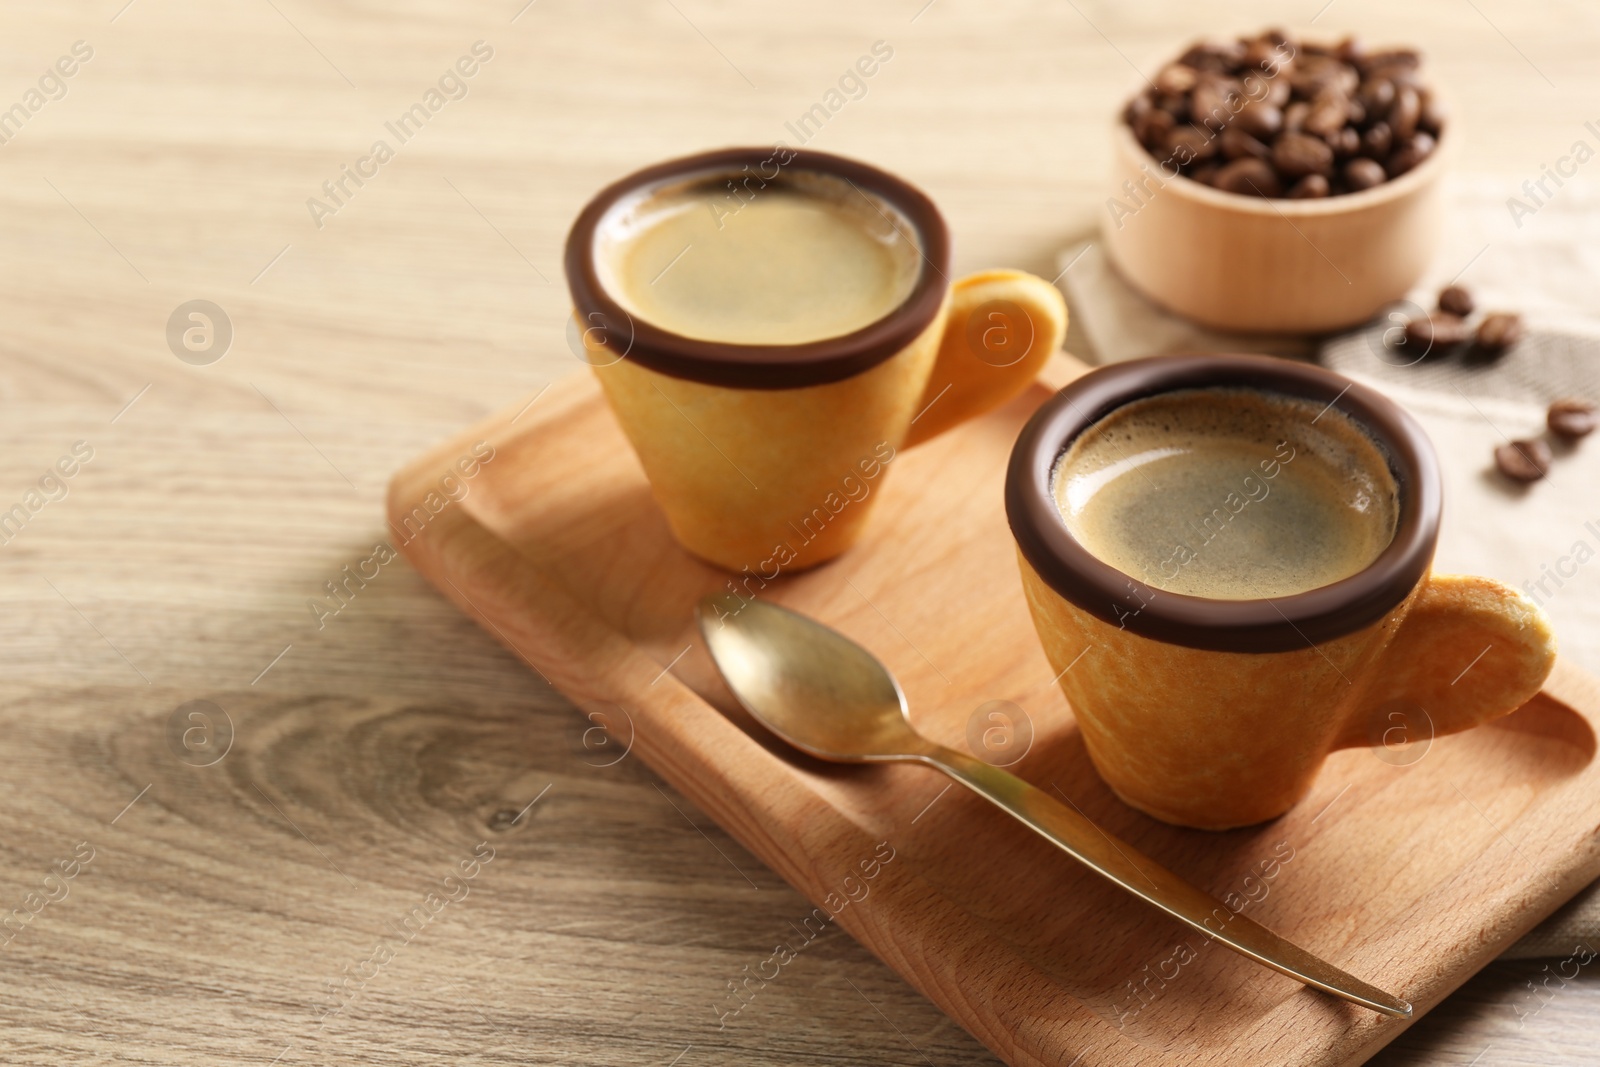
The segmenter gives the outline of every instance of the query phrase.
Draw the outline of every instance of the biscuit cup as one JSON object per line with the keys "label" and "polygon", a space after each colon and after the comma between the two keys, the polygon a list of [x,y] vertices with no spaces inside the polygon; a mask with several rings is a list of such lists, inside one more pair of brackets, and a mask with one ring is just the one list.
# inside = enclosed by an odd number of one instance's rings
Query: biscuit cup
{"label": "biscuit cup", "polygon": [[[949,282],[949,235],[942,218],[928,197],[898,178],[857,162],[821,153],[778,148],[723,150],[665,163],[629,176],[601,192],[581,213],[568,238],[566,262],[582,356],[593,368],[678,542],[695,556],[729,570],[773,577],[824,562],[849,548],[861,536],[884,476],[898,452],[1018,395],[1063,341],[1066,307],[1056,288],[1032,275],[996,269]],[[884,317],[850,334],[794,345],[731,344],[684,337],[632,316],[607,288],[596,250],[610,228],[626,224],[630,213],[656,190],[738,181],[742,196],[817,178],[849,185],[920,251],[921,262],[911,293]]]}
{"label": "biscuit cup", "polygon": [[[1554,662],[1555,642],[1547,619],[1533,602],[1510,587],[1483,578],[1430,573],[1441,509],[1441,478],[1432,446],[1415,420],[1379,393],[1320,368],[1265,357],[1185,356],[1139,360],[1093,371],[1072,383],[1035,414],[1014,445],[1005,492],[1007,514],[1018,547],[1024,590],[1038,634],[1072,709],[1095,768],[1118,795],[1132,806],[1169,823],[1218,831],[1280,816],[1305,795],[1329,752],[1372,744],[1382,753],[1396,744],[1464,730],[1513,711],[1538,691]],[[1101,417],[1133,400],[1174,390],[1223,386],[1253,388],[1337,407],[1376,442],[1398,487],[1397,529],[1388,547],[1363,571],[1317,589],[1269,600],[1216,600],[1156,590],[1098,560],[1068,532],[1053,494],[1054,467],[1073,440]]]}

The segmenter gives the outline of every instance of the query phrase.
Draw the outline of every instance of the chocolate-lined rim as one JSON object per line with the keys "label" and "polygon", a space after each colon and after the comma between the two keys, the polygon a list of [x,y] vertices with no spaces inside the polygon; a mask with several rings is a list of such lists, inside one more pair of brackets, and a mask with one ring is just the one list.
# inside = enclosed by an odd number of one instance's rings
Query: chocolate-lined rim
{"label": "chocolate-lined rim", "polygon": [[[713,384],[756,389],[794,388],[837,381],[872,368],[906,347],[934,321],[945,299],[951,245],[946,224],[931,199],[907,182],[867,164],[818,151],[770,148],[729,148],[680,158],[640,170],[606,187],[585,206],[570,230],[564,255],[569,290],[581,321],[600,324],[606,335],[621,338],[619,355],[666,375]],[[753,345],[724,343],[684,337],[632,316],[606,290],[600,279],[594,254],[599,225],[619,200],[650,187],[721,172],[744,178],[747,165],[768,185],[783,185],[786,176],[803,171],[837,177],[893,206],[915,229],[922,256],[917,279],[905,300],[882,318],[852,333],[796,345]],[[769,177],[765,171],[775,165],[779,173]]]}
{"label": "chocolate-lined rim", "polygon": [[[1441,478],[1436,455],[1421,426],[1401,408],[1373,390],[1322,368],[1270,357],[1189,355],[1153,357],[1095,369],[1071,383],[1036,412],[1015,442],[1004,488],[1007,518],[1024,558],[1057,593],[1087,612],[1149,638],[1200,649],[1241,652],[1284,652],[1349,634],[1377,621],[1403,600],[1429,570],[1436,544],[1442,503]],[[1096,558],[1070,534],[1056,503],[1051,479],[1056,462],[1080,433],[1113,410],[1137,399],[1176,390],[1227,386],[1253,388],[1336,406],[1375,441],[1387,458],[1398,489],[1399,515],[1393,540],[1366,569],[1317,589],[1278,598],[1236,601],[1216,600],[1154,589]]]}

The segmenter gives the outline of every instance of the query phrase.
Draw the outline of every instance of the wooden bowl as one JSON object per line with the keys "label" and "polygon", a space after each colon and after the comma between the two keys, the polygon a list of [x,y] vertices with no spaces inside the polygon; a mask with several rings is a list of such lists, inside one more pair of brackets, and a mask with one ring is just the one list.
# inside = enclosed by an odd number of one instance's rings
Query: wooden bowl
{"label": "wooden bowl", "polygon": [[1435,253],[1441,233],[1443,206],[1440,179],[1453,143],[1452,128],[1447,125],[1433,154],[1415,169],[1370,190],[1315,200],[1264,199],[1223,192],[1184,177],[1167,178],[1127,125],[1119,120],[1114,131],[1113,195],[1107,204],[1102,233],[1113,263],[1134,287],[1158,304],[1205,326],[1229,331],[1315,333],[1354,326],[1370,320],[1386,304],[1400,298],[1415,284]]}

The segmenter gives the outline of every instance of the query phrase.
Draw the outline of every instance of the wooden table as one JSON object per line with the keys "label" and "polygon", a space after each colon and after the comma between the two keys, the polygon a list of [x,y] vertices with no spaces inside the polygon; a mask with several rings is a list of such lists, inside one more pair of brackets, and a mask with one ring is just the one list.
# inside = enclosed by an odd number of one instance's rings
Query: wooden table
{"label": "wooden table", "polygon": [[[6,772],[0,790],[1,907],[12,911],[0,981],[0,1058],[10,1063],[991,1063],[983,1049],[846,937],[830,932],[723,1028],[716,1007],[810,906],[652,775],[397,562],[374,562],[387,476],[426,444],[578,367],[567,348],[560,252],[567,223],[594,188],[640,164],[712,145],[775,141],[881,39],[894,55],[813,137],[813,146],[866,158],[913,178],[944,206],[957,238],[957,268],[1009,264],[1051,274],[1055,250],[1092,226],[1108,157],[1106,118],[1137,75],[1209,25],[1249,30],[1257,17],[1222,5],[893,0],[748,9],[711,0],[314,6],[304,0],[8,4],[0,108],[21,102],[0,152],[0,512],[22,504],[26,525],[0,534],[0,687]],[[1595,16],[1484,0],[1405,5],[1335,0],[1316,24],[1426,45],[1469,125],[1461,167],[1529,178],[1580,135],[1600,89]],[[1542,964],[1492,966],[1375,1062],[1573,1065],[1591,1061],[1600,985],[1587,970],[1546,1004],[1530,995]],[[191,351],[167,344],[168,318],[189,300],[214,301],[233,327],[229,351]],[[428,118],[403,139],[386,128],[419,102]],[[1274,13],[1291,26],[1317,17],[1320,0]],[[71,479],[38,481],[81,441]],[[327,599],[348,568],[373,576]]]}

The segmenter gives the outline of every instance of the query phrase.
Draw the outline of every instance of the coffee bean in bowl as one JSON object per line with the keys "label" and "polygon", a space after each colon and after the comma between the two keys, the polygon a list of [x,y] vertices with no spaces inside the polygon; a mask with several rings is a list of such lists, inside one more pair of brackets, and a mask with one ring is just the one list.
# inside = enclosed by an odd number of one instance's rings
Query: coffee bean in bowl
{"label": "coffee bean in bowl", "polygon": [[1235,332],[1324,333],[1358,327],[1412,289],[1435,255],[1444,225],[1442,181],[1456,135],[1435,87],[1421,78],[1421,62],[1414,49],[1366,49],[1356,40],[1316,42],[1272,31],[1172,50],[1176,58],[1156,70],[1112,120],[1113,172],[1102,215],[1103,248],[1124,280],[1157,305],[1207,327]]}
{"label": "coffee bean in bowl", "polygon": [[[1312,198],[1365,191],[1413,170],[1436,151],[1447,113],[1437,94],[1420,79],[1420,53],[1406,48],[1368,51],[1353,37],[1335,44],[1296,40],[1277,30],[1222,43],[1196,43],[1162,70],[1124,109],[1124,121],[1163,168],[1241,195]],[[1276,172],[1276,181],[1237,181],[1239,172],[1205,167],[1219,152],[1231,160],[1253,157],[1268,161]]]}

